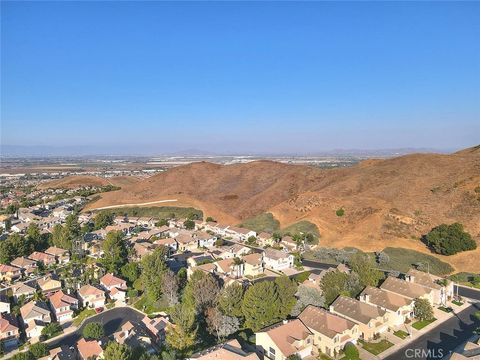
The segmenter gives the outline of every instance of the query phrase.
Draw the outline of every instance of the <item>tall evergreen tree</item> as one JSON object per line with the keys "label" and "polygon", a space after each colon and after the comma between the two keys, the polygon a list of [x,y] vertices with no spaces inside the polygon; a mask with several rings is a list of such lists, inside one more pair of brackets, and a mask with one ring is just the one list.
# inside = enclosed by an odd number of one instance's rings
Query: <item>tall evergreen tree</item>
{"label": "tall evergreen tree", "polygon": [[268,281],[264,281],[255,284],[248,288],[245,293],[242,305],[242,309],[245,319],[245,326],[252,329],[254,332],[281,320],[280,313],[279,295],[277,290],[277,286],[272,282]]}

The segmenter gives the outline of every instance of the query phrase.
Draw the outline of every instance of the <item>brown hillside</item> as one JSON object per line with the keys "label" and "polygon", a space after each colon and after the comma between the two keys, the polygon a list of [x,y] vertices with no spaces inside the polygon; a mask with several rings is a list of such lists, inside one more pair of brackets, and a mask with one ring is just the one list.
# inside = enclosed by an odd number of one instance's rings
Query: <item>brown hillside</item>
{"label": "brown hillside", "polygon": [[[480,235],[480,199],[474,189],[480,185],[480,152],[475,150],[446,155],[432,154],[414,154],[390,159],[364,162],[354,167],[327,170],[304,166],[262,161],[224,166],[210,163],[196,163],[174,168],[137,183],[125,186],[118,192],[102,194],[102,198],[90,208],[123,204],[136,204],[166,199],[178,199],[180,204],[200,207],[205,213],[222,221],[237,222],[267,211],[272,212],[283,226],[305,219],[316,223],[322,234],[322,244],[330,246],[356,246],[366,250],[378,250],[386,246],[401,246],[423,251],[428,251],[418,238],[434,226],[443,223],[462,222],[470,233],[478,239]],[[459,269],[480,271],[480,266],[474,264],[472,258],[461,254],[447,259]],[[335,211],[341,207],[345,208],[345,216],[337,217]]]}

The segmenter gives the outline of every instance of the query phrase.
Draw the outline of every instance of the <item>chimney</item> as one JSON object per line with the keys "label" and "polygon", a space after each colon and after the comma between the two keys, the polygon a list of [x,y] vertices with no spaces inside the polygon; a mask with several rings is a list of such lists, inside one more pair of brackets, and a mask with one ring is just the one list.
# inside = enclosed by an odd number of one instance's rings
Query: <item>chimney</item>
{"label": "chimney", "polygon": [[288,319],[287,321],[286,319],[282,321],[285,326],[288,322]]}
{"label": "chimney", "polygon": [[363,296],[363,300],[365,303],[369,303],[370,299],[370,295],[368,294],[364,294]]}
{"label": "chimney", "polygon": [[413,283],[415,279],[416,278],[412,275],[407,275],[406,278],[407,281]]}

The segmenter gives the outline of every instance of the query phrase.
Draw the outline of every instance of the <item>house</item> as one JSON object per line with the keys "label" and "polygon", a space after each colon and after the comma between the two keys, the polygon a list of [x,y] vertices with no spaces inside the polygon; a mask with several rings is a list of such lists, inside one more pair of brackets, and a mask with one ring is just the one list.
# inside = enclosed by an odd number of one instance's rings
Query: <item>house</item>
{"label": "house", "polygon": [[17,258],[13,260],[10,264],[23,270],[25,271],[23,272],[29,273],[33,272],[37,267],[37,262],[33,260],[23,257],[17,257]]}
{"label": "house", "polygon": [[238,258],[228,258],[230,259],[226,259],[220,260],[215,263],[217,267],[216,271],[221,274],[227,276],[234,278],[238,278],[243,276],[244,270],[244,263]]}
{"label": "house", "polygon": [[368,304],[374,305],[379,307],[386,311],[388,316],[388,323],[390,327],[393,327],[401,325],[407,320],[413,318],[414,314],[413,310],[414,306],[414,301],[398,294],[369,286],[367,286],[362,292],[359,297],[359,300]]}
{"label": "house", "polygon": [[61,281],[56,278],[52,275],[47,275],[37,280],[37,283],[43,293],[46,294],[52,293],[61,289],[62,288]]}
{"label": "house", "polygon": [[50,247],[44,252],[47,254],[54,256],[56,260],[59,264],[64,264],[69,262],[70,260],[70,255],[68,251],[67,250],[56,247]]}
{"label": "house", "polygon": [[117,343],[122,344],[124,344],[126,340],[130,338],[134,332],[134,325],[129,321],[128,321],[122,325],[120,330],[114,333],[113,332],[113,337]]}
{"label": "house", "polygon": [[356,323],[338,315],[331,313],[324,309],[309,304],[298,317],[302,322],[313,334],[313,343],[319,351],[333,358],[344,348],[347,343],[355,343],[360,335],[359,327]]}
{"label": "house", "polygon": [[54,265],[56,262],[55,256],[41,252],[36,251],[31,254],[28,258],[34,261],[43,263],[44,266],[47,266]]}
{"label": "house", "polygon": [[10,230],[16,233],[25,233],[29,226],[29,224],[24,222],[20,222],[11,226]]}
{"label": "house", "polygon": [[155,249],[155,248],[152,243],[148,242],[136,242],[133,246],[134,251],[135,249],[136,259],[140,260],[147,255],[148,255],[152,254]]}
{"label": "house", "polygon": [[216,263],[205,263],[200,265],[187,268],[187,276],[189,279],[191,275],[196,271],[202,271],[206,273],[211,273],[213,274],[217,272],[217,267]]}
{"label": "house", "polygon": [[356,299],[350,298],[343,296],[339,296],[330,306],[330,312],[334,313],[354,322],[359,325],[360,336],[364,340],[368,341],[374,338],[375,335],[383,333],[387,331],[389,327],[388,324],[388,317],[385,310],[377,306],[362,302]]}
{"label": "house", "polygon": [[196,250],[198,247],[198,240],[191,235],[194,235],[190,232],[186,231],[181,231],[183,232],[180,232],[175,236],[174,237],[178,244],[178,250],[183,252]]}
{"label": "house", "polygon": [[32,343],[38,342],[41,335],[42,331],[46,326],[46,323],[40,320],[36,320],[34,319],[24,324],[25,331],[26,337],[31,340],[29,341]]}
{"label": "house", "polygon": [[176,240],[172,238],[164,238],[153,241],[155,242],[152,243],[157,246],[164,246],[168,248],[169,250],[170,248],[169,253],[172,254],[178,251],[178,245]]}
{"label": "house", "polygon": [[244,262],[244,276],[249,276],[254,277],[263,274],[264,270],[263,263],[263,255],[260,253],[254,253],[243,256],[242,259]]}
{"label": "house", "polygon": [[25,283],[17,283],[19,284],[15,284],[11,287],[12,291],[12,296],[15,302],[16,302],[22,297],[26,299],[27,300],[31,298],[35,293],[36,289],[33,287]]}
{"label": "house", "polygon": [[78,300],[72,296],[65,294],[61,289],[55,293],[49,296],[50,307],[55,316],[56,320],[60,323],[73,320],[74,311],[78,309]]}
{"label": "house", "polygon": [[48,355],[39,359],[40,360],[75,360],[76,358],[75,354],[72,349],[65,345],[61,345],[60,347],[57,347],[50,350]]}
{"label": "house", "polygon": [[0,316],[0,346],[4,346],[6,348],[11,347],[17,345],[18,341],[20,337],[20,330],[16,319],[14,315],[9,314],[5,314],[1,313]]}
{"label": "house", "polygon": [[38,320],[45,323],[51,323],[51,314],[47,304],[41,301],[30,301],[24,305],[20,308],[20,312],[22,319],[25,324],[33,320]]}
{"label": "house", "polygon": [[105,290],[110,291],[115,288],[122,290],[127,290],[127,285],[126,280],[124,280],[115,276],[111,273],[107,273],[107,274],[103,276],[100,280],[100,284]]}
{"label": "house", "polygon": [[294,256],[290,254],[285,253],[284,251],[278,250],[271,248],[266,248],[264,254],[264,259],[265,267],[270,268],[274,270],[282,270],[293,267],[294,261]]}
{"label": "house", "polygon": [[199,354],[193,355],[189,360],[218,360],[222,359],[229,360],[259,360],[259,357],[254,353],[243,350],[238,340],[234,339],[225,343],[206,350]]}
{"label": "house", "polygon": [[130,223],[120,223],[122,224],[114,225],[110,225],[105,228],[105,230],[107,233],[113,231],[117,231],[121,232],[125,235],[131,235],[131,231],[136,227]]}
{"label": "house", "polygon": [[0,281],[8,281],[10,282],[15,280],[21,277],[22,273],[20,268],[14,266],[2,264],[0,264]]}
{"label": "house", "polygon": [[221,250],[220,257],[224,258],[228,258],[241,257],[247,254],[251,251],[251,249],[247,247],[240,244],[234,244],[230,246],[223,246],[219,249]]}
{"label": "house", "polygon": [[111,299],[116,301],[125,302],[126,300],[126,292],[127,291],[116,288],[113,288],[109,293],[109,295]]}
{"label": "house", "polygon": [[292,355],[297,355],[301,359],[311,356],[313,351],[313,334],[298,318],[289,322],[285,321],[279,325],[278,324],[264,330],[256,333],[256,344],[262,354],[272,360],[283,360]]}
{"label": "house", "polygon": [[429,300],[432,305],[434,304],[434,298],[433,289],[419,285],[419,284],[401,279],[394,277],[390,276],[381,284],[380,289],[390,292],[395,293],[412,300],[417,298],[421,298]]}
{"label": "house", "polygon": [[142,323],[146,326],[148,332],[157,343],[161,344],[165,340],[166,328],[171,324],[167,318],[163,317],[150,318],[146,316],[142,319]]}
{"label": "house", "polygon": [[94,340],[87,341],[83,338],[78,341],[76,345],[79,357],[80,360],[101,359],[103,358],[103,350],[98,341]]}
{"label": "house", "polygon": [[256,237],[256,234],[257,235],[255,231],[244,228],[229,226],[225,231],[225,235],[229,235],[241,241],[245,241],[250,237]]}
{"label": "house", "polygon": [[257,235],[257,242],[262,246],[272,246],[274,242],[273,235],[270,233],[266,232],[262,232]]}
{"label": "house", "polygon": [[298,246],[297,244],[291,236],[283,236],[281,240],[280,244],[289,251],[292,252],[292,251],[296,251]]}
{"label": "house", "polygon": [[83,286],[78,290],[78,294],[80,298],[81,303],[83,307],[98,308],[103,308],[106,300],[104,291],[97,288],[88,284]]}
{"label": "house", "polygon": [[408,281],[428,288],[433,291],[433,303],[439,305],[446,305],[448,299],[452,298],[454,294],[454,285],[452,281],[427,273],[413,269],[410,269],[406,275],[406,281]]}
{"label": "house", "polygon": [[204,231],[198,231],[194,233],[194,236],[198,242],[198,247],[203,247],[210,248],[215,246],[215,243],[217,239],[217,237],[208,233]]}
{"label": "house", "polygon": [[10,302],[7,295],[4,294],[0,294],[0,314],[7,314],[11,312]]}

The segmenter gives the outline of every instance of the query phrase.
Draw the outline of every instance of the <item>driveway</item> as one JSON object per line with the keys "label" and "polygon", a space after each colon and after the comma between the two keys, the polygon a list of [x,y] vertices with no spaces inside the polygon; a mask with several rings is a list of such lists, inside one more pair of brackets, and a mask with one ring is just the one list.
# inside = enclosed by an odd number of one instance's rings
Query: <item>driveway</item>
{"label": "driveway", "polygon": [[135,325],[140,324],[144,316],[144,315],[139,312],[128,307],[122,307],[120,308],[116,308],[104,312],[87,319],[77,330],[62,337],[54,340],[48,343],[50,348],[54,348],[63,345],[72,346],[83,337],[82,332],[86,324],[93,322],[99,322],[104,325],[105,333],[107,337],[112,335],[116,331],[120,330],[121,326],[128,321]]}
{"label": "driveway", "polygon": [[450,319],[443,322],[418,338],[408,343],[402,348],[384,358],[387,360],[424,359],[440,359],[447,355],[461,344],[465,342],[472,336],[473,332],[480,324],[480,320],[476,318],[473,314],[480,309],[480,303],[474,303]]}

